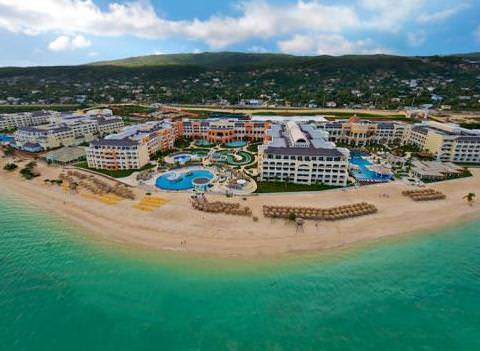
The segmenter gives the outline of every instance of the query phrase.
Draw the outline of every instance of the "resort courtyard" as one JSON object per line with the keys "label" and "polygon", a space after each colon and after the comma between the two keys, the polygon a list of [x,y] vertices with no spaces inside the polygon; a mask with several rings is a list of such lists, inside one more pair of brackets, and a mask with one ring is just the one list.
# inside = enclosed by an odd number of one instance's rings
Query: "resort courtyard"
{"label": "resort courtyard", "polygon": [[131,176],[126,179],[121,179],[132,185],[147,187],[151,189],[155,188],[164,191],[191,191],[204,192],[208,191],[218,193],[236,195],[247,195],[255,192],[257,188],[255,179],[257,164],[257,155],[252,151],[258,144],[240,140],[230,142],[223,144],[210,143],[205,140],[192,140],[182,144],[181,148],[161,155],[157,160],[157,166]]}

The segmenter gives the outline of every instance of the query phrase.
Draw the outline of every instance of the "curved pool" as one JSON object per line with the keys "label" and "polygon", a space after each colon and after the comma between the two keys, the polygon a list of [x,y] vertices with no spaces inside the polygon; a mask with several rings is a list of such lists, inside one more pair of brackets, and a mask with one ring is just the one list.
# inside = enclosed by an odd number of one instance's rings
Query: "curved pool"
{"label": "curved pool", "polygon": [[178,154],[180,155],[176,155],[172,156],[172,157],[174,161],[182,164],[187,162],[191,160],[191,155],[187,154]]}
{"label": "curved pool", "polygon": [[367,159],[363,157],[366,155],[356,152],[352,152],[350,162],[351,164],[357,167],[350,170],[355,179],[361,182],[387,182],[392,180],[392,175],[385,176],[371,171],[368,167],[373,164]]}
{"label": "curved pool", "polygon": [[214,178],[214,174],[210,171],[205,169],[197,169],[193,170],[186,170],[174,171],[166,173],[160,176],[156,179],[155,186],[163,190],[171,190],[176,191],[189,190],[194,188],[193,180],[197,178],[206,178],[210,180]]}

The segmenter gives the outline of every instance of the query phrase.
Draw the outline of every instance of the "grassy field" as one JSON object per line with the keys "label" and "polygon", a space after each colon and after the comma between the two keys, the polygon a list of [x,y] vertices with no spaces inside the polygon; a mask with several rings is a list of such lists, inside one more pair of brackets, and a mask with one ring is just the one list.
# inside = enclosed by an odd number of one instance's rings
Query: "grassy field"
{"label": "grassy field", "polygon": [[141,171],[155,167],[155,166],[151,164],[147,164],[147,165],[140,169],[130,170],[123,170],[113,171],[97,169],[89,168],[87,162],[81,162],[74,165],[77,167],[82,168],[106,175],[115,178],[122,178],[127,177],[134,173],[135,172]]}
{"label": "grassy field", "polygon": [[301,192],[322,191],[326,190],[337,189],[338,187],[321,184],[315,184],[309,185],[288,183],[282,182],[257,182],[257,193],[268,193],[291,192]]}
{"label": "grassy field", "polygon": [[76,105],[68,105],[57,104],[53,105],[0,105],[0,113],[8,113],[29,112],[45,110],[52,110],[62,112],[72,111],[83,108],[86,108],[86,106]]}

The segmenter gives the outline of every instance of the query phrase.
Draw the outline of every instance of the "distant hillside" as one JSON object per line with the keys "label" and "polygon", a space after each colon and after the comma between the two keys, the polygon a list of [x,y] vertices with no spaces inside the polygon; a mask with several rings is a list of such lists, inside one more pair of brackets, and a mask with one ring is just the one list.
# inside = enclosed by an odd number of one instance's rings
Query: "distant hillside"
{"label": "distant hillside", "polygon": [[115,102],[123,102],[201,104],[236,104],[254,99],[278,106],[331,106],[362,108],[373,106],[388,109],[400,109],[414,104],[449,105],[455,110],[480,110],[480,66],[478,53],[444,56],[410,57],[382,55],[316,56],[297,56],[278,54],[263,54],[222,52],[216,53],[158,55],[129,58],[122,60],[98,62],[87,65],[50,67],[10,67],[0,68],[0,104],[10,103],[19,104],[91,104]]}
{"label": "distant hillside", "polygon": [[223,69],[244,66],[273,66],[310,65],[325,62],[339,62],[366,61],[390,58],[396,60],[402,60],[406,58],[383,55],[355,55],[338,57],[326,56],[296,56],[283,54],[253,53],[220,52],[216,53],[180,54],[151,55],[135,57],[117,60],[97,62],[90,64],[96,66],[138,67],[155,66],[197,66],[209,68]]}
{"label": "distant hillside", "polygon": [[267,64],[280,65],[309,60],[305,58],[279,54],[254,54],[244,53],[223,52],[219,53],[180,54],[153,55],[142,56],[110,61],[96,62],[91,65],[102,66],[108,65],[126,67],[159,66],[170,66],[175,65],[211,67],[222,68],[243,65],[260,65]]}
{"label": "distant hillside", "polygon": [[466,58],[466,59],[470,59],[479,60],[480,58],[480,52],[475,52],[477,53],[473,53],[459,54],[453,55],[451,56]]}

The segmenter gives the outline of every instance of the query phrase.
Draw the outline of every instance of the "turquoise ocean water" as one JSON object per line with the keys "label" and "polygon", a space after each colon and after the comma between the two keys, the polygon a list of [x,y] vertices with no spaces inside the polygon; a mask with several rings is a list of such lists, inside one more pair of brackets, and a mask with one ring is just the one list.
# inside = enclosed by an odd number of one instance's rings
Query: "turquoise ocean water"
{"label": "turquoise ocean water", "polygon": [[245,350],[480,350],[480,223],[469,223],[443,232],[397,240],[390,240],[357,248],[295,258],[257,262],[229,262],[218,260],[197,259],[152,252],[131,251],[98,242],[62,221],[0,195],[0,350]]}

